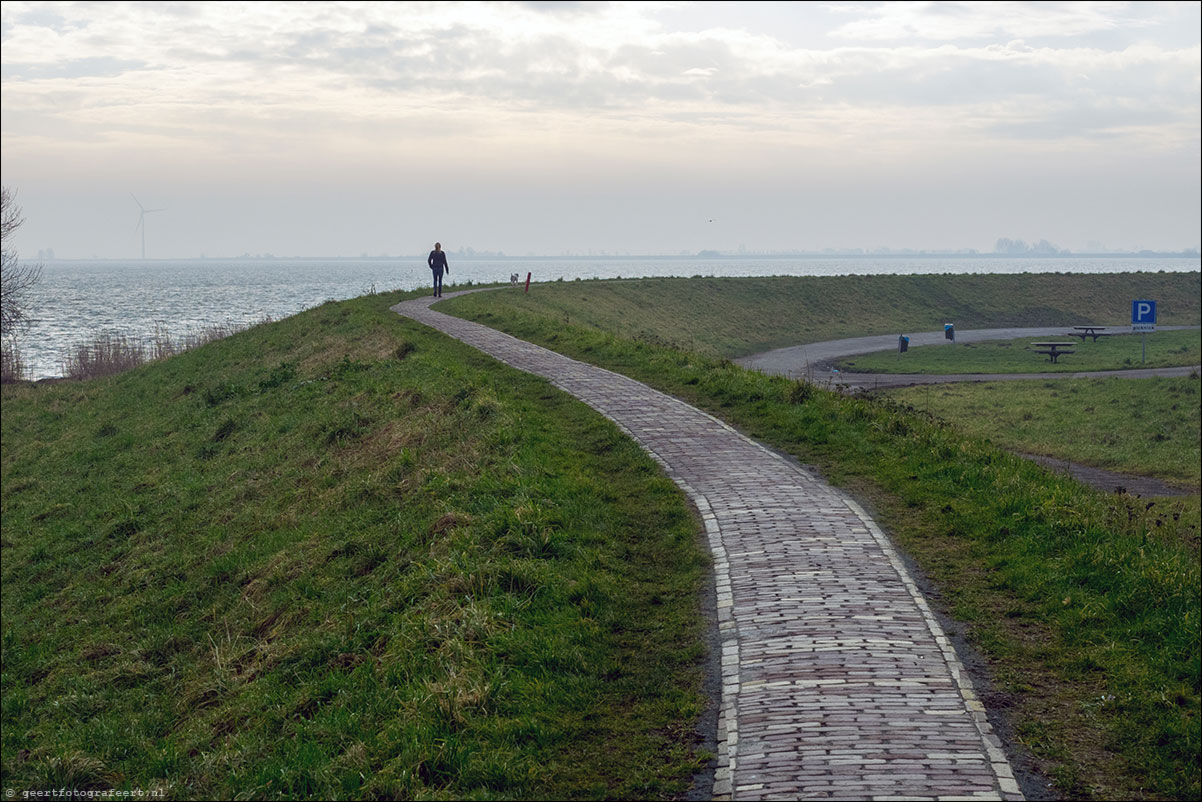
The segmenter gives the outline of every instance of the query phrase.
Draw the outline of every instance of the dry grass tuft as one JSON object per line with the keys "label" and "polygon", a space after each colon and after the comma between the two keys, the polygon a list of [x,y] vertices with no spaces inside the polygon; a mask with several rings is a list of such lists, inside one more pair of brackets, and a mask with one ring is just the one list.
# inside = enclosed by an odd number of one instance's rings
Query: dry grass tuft
{"label": "dry grass tuft", "polygon": [[259,324],[271,322],[269,315],[258,322],[244,325],[229,323],[208,325],[175,338],[163,323],[156,323],[152,334],[145,339],[122,333],[100,333],[89,342],[77,343],[64,359],[61,366],[62,374],[69,379],[81,380],[120,374],[154,361],[159,361],[245,330]]}

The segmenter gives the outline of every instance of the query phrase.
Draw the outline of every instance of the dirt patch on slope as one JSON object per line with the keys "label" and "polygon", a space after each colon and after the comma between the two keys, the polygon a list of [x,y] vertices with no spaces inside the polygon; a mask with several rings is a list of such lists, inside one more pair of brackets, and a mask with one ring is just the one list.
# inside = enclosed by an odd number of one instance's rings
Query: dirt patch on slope
{"label": "dirt patch on slope", "polygon": [[1116,473],[1055,458],[1019,452],[1019,456],[1032,460],[1056,472],[1067,474],[1088,485],[1107,492],[1126,493],[1139,496],[1179,496],[1192,495],[1198,492],[1173,486],[1152,478]]}

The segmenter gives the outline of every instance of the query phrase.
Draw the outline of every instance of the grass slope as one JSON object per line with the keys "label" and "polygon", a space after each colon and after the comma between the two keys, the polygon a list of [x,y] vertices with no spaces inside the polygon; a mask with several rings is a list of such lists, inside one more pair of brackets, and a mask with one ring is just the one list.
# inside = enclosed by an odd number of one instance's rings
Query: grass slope
{"label": "grass slope", "polygon": [[[987,698],[1012,721],[1020,743],[1030,750],[1063,797],[1111,799],[1197,798],[1201,791],[1198,761],[1202,669],[1200,658],[1199,498],[1170,502],[1103,494],[1042,469],[912,408],[878,397],[849,397],[739,368],[730,362],[659,342],[657,337],[623,323],[610,332],[596,328],[604,314],[594,315],[588,325],[575,325],[574,310],[585,310],[594,291],[602,309],[630,292],[645,292],[648,301],[640,314],[660,331],[699,331],[696,316],[676,326],[677,295],[687,298],[726,282],[703,280],[696,284],[659,282],[644,290],[623,282],[540,287],[537,293],[483,293],[451,299],[439,307],[646,382],[714,413],[752,436],[821,468],[829,480],[865,499],[894,538],[934,584],[936,604],[963,624],[969,640],[985,655],[996,685]],[[946,277],[968,305],[974,287],[986,309],[974,317],[986,324],[1043,322],[1042,312],[1022,321],[1000,320],[1004,300],[985,290],[1010,285],[985,277]],[[1099,297],[1067,277],[1049,277],[1077,287],[1079,308],[1067,304],[1054,315],[1096,320],[1085,312],[1115,290],[1109,277],[1090,276]],[[848,317],[863,321],[862,307],[885,294],[867,279],[847,279]],[[729,320],[749,320],[762,312],[730,302],[713,318],[714,342],[733,335]],[[746,299],[772,296],[775,283],[750,280],[729,294]],[[843,320],[813,326],[817,340],[839,335]],[[1197,276],[1167,276],[1164,280],[1196,286]],[[564,297],[573,292],[572,313],[565,313]],[[891,318],[878,318],[875,325],[890,329]],[[739,347],[747,347],[756,335],[746,334]]]}
{"label": "grass slope", "polygon": [[156,790],[171,798],[669,798],[682,792],[705,757],[693,730],[706,701],[701,690],[702,626],[697,594],[708,569],[686,501],[654,463],[609,423],[542,381],[516,372],[387,311],[398,296],[373,296],[308,311],[115,378],[83,383],[3,388],[2,783],[7,789]]}
{"label": "grass slope", "polygon": [[[530,294],[509,290],[506,307],[601,331],[681,347],[709,355],[737,357],[785,346],[849,337],[919,331],[942,331],[944,322],[954,322],[960,330],[1009,326],[1044,326],[1129,323],[1131,299],[1157,298],[1159,325],[1197,325],[1202,322],[1202,273],[1174,273],[960,275],[656,279],[556,282],[532,286]],[[454,308],[469,314],[484,312],[492,301],[456,299]]]}
{"label": "grass slope", "polygon": [[1158,378],[1139,381],[1112,378],[1065,381],[1019,381],[925,385],[888,391],[889,396],[925,410],[953,423],[958,429],[1014,451],[1051,456],[1114,471],[1163,479],[1198,492],[1202,474],[1202,391],[1202,381],[1196,378]]}
{"label": "grass slope", "polygon": [[[1115,316],[1129,315],[1129,297],[1156,297],[1169,312],[1161,325],[1197,325],[1202,322],[1202,273],[1130,273],[1124,274],[791,277],[734,279],[662,279],[619,281],[559,282],[535,286],[529,294],[513,291],[469,295],[453,299],[442,307],[487,323],[495,319],[540,321],[547,319],[637,341],[709,355],[734,356],[772,347],[875,333],[942,328],[940,308],[951,308],[964,328],[1065,325],[1098,318],[1091,310],[1108,309]],[[1050,368],[1073,371],[1084,369],[1078,363],[1053,366],[1044,358],[1023,351],[1014,355],[1014,345],[983,343],[914,348],[898,370],[934,369],[969,373],[975,368],[1004,371],[1007,359],[1017,371],[1034,372]],[[1187,441],[1154,437],[1161,430],[1186,430],[1195,422],[1167,404],[1157,417],[1146,416],[1136,431],[1152,430],[1153,438],[1130,451],[1121,450],[1091,464],[1171,479],[1174,466],[1189,458]],[[1105,368],[1138,367],[1138,337],[1116,337],[1079,346],[1076,351],[1087,359],[1095,350],[1103,355],[1096,365]],[[1161,332],[1150,335],[1153,360],[1160,350],[1173,350],[1172,364],[1197,361],[1199,332]],[[1047,426],[1035,452],[1075,460],[1082,449],[1074,428]],[[1081,408],[1064,392],[1060,404],[1049,402],[1040,409],[1044,418],[1074,420]],[[884,370],[898,363],[897,353],[860,355],[846,362],[856,370],[874,366]],[[985,421],[973,432],[991,436],[1000,430]],[[1187,470],[1177,478],[1188,485],[1194,472]],[[909,394],[909,404],[928,396]],[[1107,442],[1117,435],[1100,434]]]}

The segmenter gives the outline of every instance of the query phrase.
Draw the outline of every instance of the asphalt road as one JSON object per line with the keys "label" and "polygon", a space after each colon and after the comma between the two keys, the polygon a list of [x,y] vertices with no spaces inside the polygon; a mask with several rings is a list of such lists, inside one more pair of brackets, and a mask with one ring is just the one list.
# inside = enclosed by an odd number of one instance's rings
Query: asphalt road
{"label": "asphalt road", "polygon": [[[1126,378],[1147,378],[1159,376],[1187,376],[1199,370],[1199,366],[1168,368],[1083,372],[1004,374],[874,374],[835,372],[832,364],[848,356],[897,349],[899,335],[891,334],[854,338],[788,347],[735,359],[736,364],[766,373],[806,379],[815,383],[851,389],[870,389],[945,382],[1088,378],[1116,376]],[[962,343],[1042,337],[1065,337],[1066,326],[1030,328],[1004,328],[956,331],[956,343]],[[910,338],[909,346],[954,344],[945,339],[943,331],[933,332],[903,333]],[[1160,326],[1158,330],[1198,329],[1198,326]],[[1126,331],[1128,327],[1112,327],[1119,331]]]}

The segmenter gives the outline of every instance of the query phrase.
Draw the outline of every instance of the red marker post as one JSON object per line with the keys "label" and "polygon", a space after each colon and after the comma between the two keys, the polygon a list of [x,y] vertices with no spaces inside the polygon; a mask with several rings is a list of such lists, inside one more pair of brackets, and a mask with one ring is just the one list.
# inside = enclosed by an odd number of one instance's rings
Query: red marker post
{"label": "red marker post", "polygon": [[532,272],[528,272],[528,273],[525,285],[525,293],[529,294],[528,293],[531,279]]}

